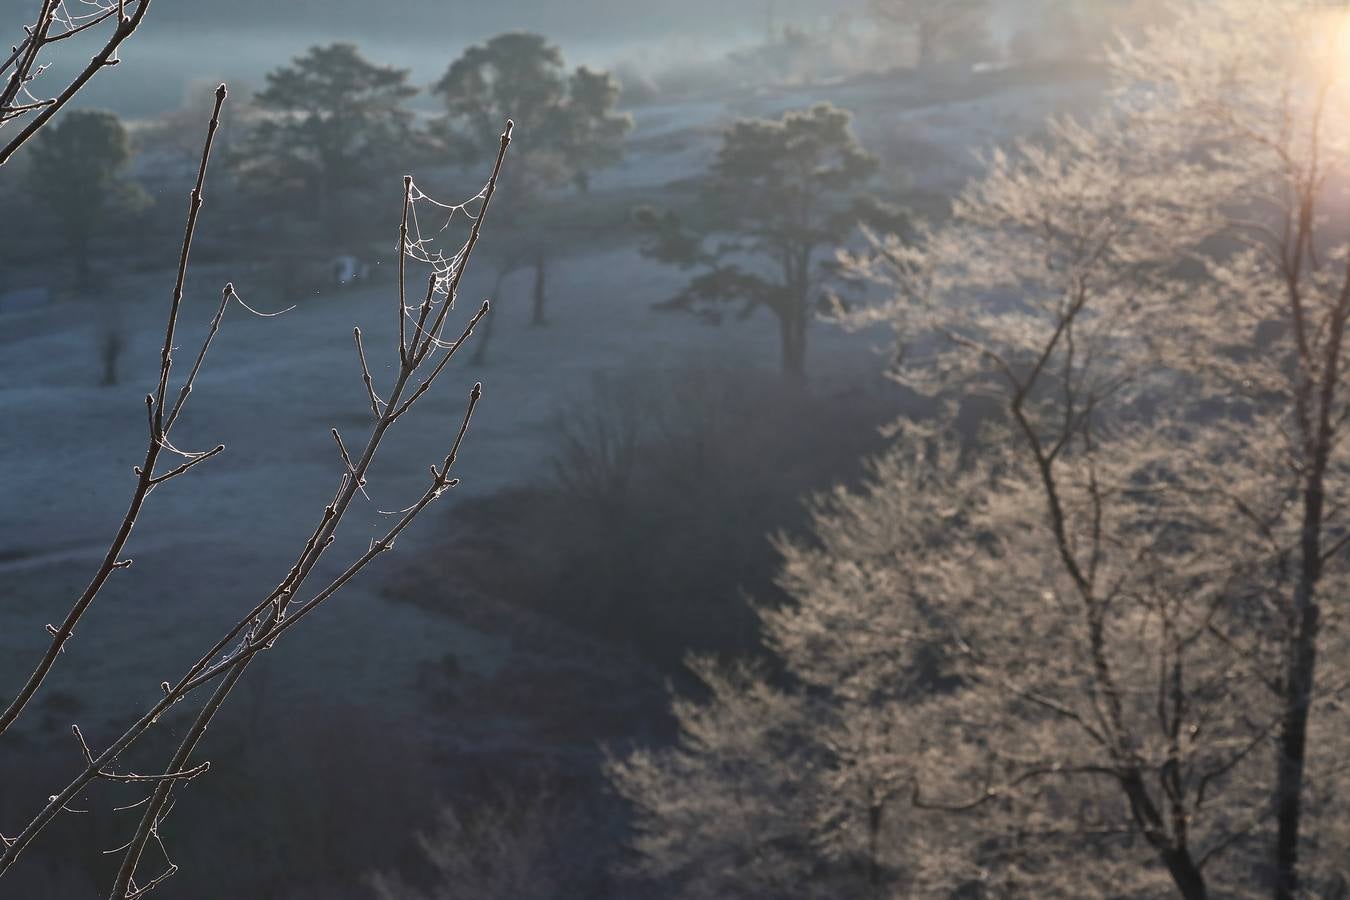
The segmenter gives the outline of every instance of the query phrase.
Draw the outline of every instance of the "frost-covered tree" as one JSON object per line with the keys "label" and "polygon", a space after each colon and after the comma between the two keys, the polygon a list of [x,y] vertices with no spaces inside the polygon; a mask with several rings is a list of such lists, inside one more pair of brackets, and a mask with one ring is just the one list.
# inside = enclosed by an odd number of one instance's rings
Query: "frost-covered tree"
{"label": "frost-covered tree", "polygon": [[[1350,252],[1332,194],[1349,164],[1343,14],[1297,0],[1183,4],[1173,23],[1114,53],[1118,88],[1108,112],[1088,123],[1054,122],[1045,135],[989,157],[987,171],[919,241],[887,239],[847,262],[855,273],[890,288],[893,300],[852,320],[889,323],[898,335],[894,376],[938,403],[934,421],[899,430],[903,453],[961,438],[960,477],[918,477],[923,468],[886,471],[852,503],[868,530],[843,513],[817,521],[818,548],[786,564],[794,605],[766,616],[766,634],[788,677],[784,691],[825,705],[799,739],[825,747],[822,770],[787,782],[825,808],[847,794],[825,784],[912,785],[891,815],[920,817],[894,836],[892,879],[898,896],[944,896],[954,888],[1033,896],[1323,896],[1344,885],[1345,771],[1337,757],[1347,738],[1342,697],[1347,650],[1337,598],[1345,591],[1350,462],[1344,451],[1346,322],[1350,317]],[[849,697],[849,676],[909,658],[925,664],[927,698]],[[820,818],[811,838],[825,860],[831,833],[867,834],[866,802],[842,819]],[[673,816],[650,811],[642,833],[685,827]],[[848,536],[888,533],[880,554]],[[879,591],[880,606],[866,585],[888,578],[908,588]],[[660,799],[629,780],[629,796]],[[669,778],[677,756],[656,754]],[[865,572],[850,584],[832,573]],[[706,802],[691,789],[685,808]],[[684,852],[652,846],[649,856]]]}
{"label": "frost-covered tree", "polygon": [[[777,684],[700,670],[711,690],[707,699],[675,704],[683,735],[676,749],[638,753],[610,769],[617,788],[634,803],[642,873],[681,886],[681,896],[786,896],[947,897],[984,886],[1001,894],[1058,897],[1156,896],[1191,864],[1200,874],[1241,838],[1265,797],[1249,789],[1261,727],[1244,721],[1257,687],[1247,666],[1216,637],[1195,636],[1210,604],[1142,587],[1158,575],[1150,566],[1102,603],[1099,648],[1087,609],[1062,571],[1058,550],[1028,514],[1038,501],[1035,477],[1009,457],[972,462],[951,444],[912,429],[903,448],[878,461],[863,492],[837,492],[818,505],[811,542],[784,542],[783,585],[795,602],[763,613],[766,642],[785,673]],[[1190,713],[1205,725],[1204,739],[1168,740],[1179,718]],[[1189,679],[1159,707],[1159,692],[1179,670]],[[1165,817],[1168,823],[1147,836],[1136,816]],[[1102,690],[1106,680],[1122,704],[1115,722]],[[1188,817],[1186,834],[1168,836],[1174,813]],[[1247,778],[1234,788],[1221,780],[1242,765]],[[1065,860],[1094,860],[1091,877]],[[763,859],[765,872],[732,862]],[[1170,778],[1187,787],[1172,803]],[[716,884],[703,883],[714,872],[732,873]],[[1217,612],[1206,624],[1229,625]]]}
{"label": "frost-covered tree", "polygon": [[[1176,21],[1115,52],[1116,102],[1108,116],[1086,128],[1063,123],[1047,143],[993,158],[990,175],[957,202],[954,221],[915,255],[894,241],[880,254],[902,296],[888,311],[909,350],[903,368],[932,390],[971,380],[998,389],[1007,420],[1040,484],[1044,521],[1085,610],[1105,603],[1114,545],[1132,549],[1143,535],[1160,545],[1148,553],[1203,632],[1150,662],[1178,666],[1179,696],[1195,682],[1195,663],[1180,660],[1218,633],[1266,691],[1243,701],[1254,744],[1232,768],[1159,783],[1174,814],[1151,827],[1148,807],[1130,796],[1140,830],[1159,850],[1183,895],[1204,896],[1204,884],[1176,854],[1184,848],[1201,869],[1193,832],[1217,784],[1245,784],[1253,794],[1247,837],[1232,837],[1265,864],[1236,877],[1267,872],[1276,898],[1292,898],[1310,884],[1315,866],[1299,859],[1326,847],[1305,825],[1308,792],[1328,790],[1337,778],[1309,737],[1316,709],[1334,710],[1345,646],[1327,603],[1345,583],[1341,515],[1350,485],[1341,437],[1346,401],[1342,356],[1350,307],[1350,276],[1344,231],[1330,216],[1329,186],[1346,173],[1345,18],[1318,3],[1227,1],[1180,6]],[[1113,733],[1117,697],[1127,696],[1104,655],[1093,676]],[[1181,713],[1175,755],[1208,730],[1194,713]],[[1145,483],[1162,511],[1128,512]],[[1236,771],[1255,758],[1264,760],[1265,775]],[[1230,675],[1215,683],[1227,690],[1242,681]]]}
{"label": "frost-covered tree", "polygon": [[[926,751],[919,723],[927,720],[923,695],[935,685],[946,691],[950,666],[927,640],[936,623],[925,598],[931,576],[895,563],[940,547],[942,533],[969,516],[955,492],[969,477],[955,469],[957,454],[950,447],[932,456],[895,453],[875,463],[871,489],[863,495],[840,490],[818,501],[815,512],[815,542],[780,541],[785,560],[780,584],[796,602],[785,609],[762,611],[765,636],[784,674],[774,677],[749,666],[722,666],[701,658],[691,665],[704,689],[702,700],[676,699],[673,710],[681,732],[675,748],[638,751],[609,763],[610,779],[635,810],[636,874],[672,886],[677,897],[890,897],[921,883],[913,868],[923,865],[944,872],[932,882],[955,887],[959,865],[941,848],[955,842],[908,837],[913,818],[909,802],[917,759]],[[898,485],[925,489],[900,493]],[[912,852],[927,843],[928,855]]]}
{"label": "frost-covered tree", "polygon": [[684,900],[767,897],[823,897],[835,879],[819,877],[816,855],[812,851],[812,826],[820,793],[815,789],[820,752],[819,743],[802,739],[810,733],[811,706],[767,683],[760,673],[744,669],[723,671],[705,659],[691,663],[708,694],[707,702],[676,700],[673,710],[682,730],[678,747],[662,751],[639,751],[609,764],[609,774],[618,792],[634,805],[637,859],[632,874],[667,884]]}
{"label": "frost-covered tree", "polygon": [[1205,256],[1204,287],[1167,322],[1177,365],[1192,374],[1208,407],[1226,402],[1237,443],[1259,442],[1266,455],[1243,481],[1270,484],[1268,509],[1280,510],[1263,520],[1282,577],[1270,598],[1281,641],[1276,668],[1270,673],[1280,706],[1273,780],[1275,897],[1284,900],[1301,894],[1301,852],[1318,850],[1318,830],[1306,828],[1306,797],[1333,771],[1318,763],[1315,710],[1336,700],[1344,649],[1336,600],[1345,587],[1343,508],[1350,497],[1350,460],[1344,450],[1344,427],[1350,404],[1344,361],[1350,305],[1350,246],[1333,192],[1350,171],[1350,24],[1344,11],[1313,2],[1233,0],[1189,7],[1174,27],[1156,30],[1140,48],[1123,48],[1114,61],[1126,85],[1153,89],[1121,92],[1120,103],[1145,134],[1155,135],[1161,153],[1208,154],[1213,178],[1228,189],[1217,231],[1241,249]]}

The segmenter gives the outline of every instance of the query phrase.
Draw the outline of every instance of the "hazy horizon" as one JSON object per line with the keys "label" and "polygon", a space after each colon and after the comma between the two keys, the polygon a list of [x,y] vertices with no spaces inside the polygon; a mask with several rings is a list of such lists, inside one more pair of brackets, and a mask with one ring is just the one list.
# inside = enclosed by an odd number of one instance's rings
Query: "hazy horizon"
{"label": "hazy horizon", "polygon": [[[732,6],[712,0],[690,0],[675,12],[655,1],[585,0],[541,7],[526,0],[512,0],[491,4],[424,2],[405,3],[399,19],[363,4],[325,3],[322,15],[306,10],[314,4],[303,0],[281,7],[248,0],[230,5],[230,15],[211,17],[213,6],[196,0],[157,11],[126,47],[118,79],[97,79],[80,94],[77,105],[104,107],[127,116],[153,115],[178,106],[186,84],[220,80],[256,87],[266,72],[283,64],[310,46],[337,41],[355,42],[372,61],[411,69],[414,83],[423,85],[435,79],[462,50],[502,32],[523,30],[545,34],[561,48],[569,64],[606,67],[627,64],[647,73],[676,65],[716,60],[737,47],[762,41],[770,30],[791,27],[819,28],[841,15],[862,12],[865,0],[752,0]],[[0,0],[0,17],[19,19],[27,6],[20,0]],[[62,78],[68,55],[54,64],[50,77]]]}

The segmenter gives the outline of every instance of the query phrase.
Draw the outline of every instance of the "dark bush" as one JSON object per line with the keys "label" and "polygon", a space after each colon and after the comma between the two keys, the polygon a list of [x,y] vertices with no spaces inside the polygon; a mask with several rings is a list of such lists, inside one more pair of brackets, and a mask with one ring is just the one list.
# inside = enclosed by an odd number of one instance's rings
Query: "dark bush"
{"label": "dark bush", "polygon": [[802,496],[858,474],[858,460],[882,447],[879,427],[898,413],[894,389],[808,390],[775,377],[736,371],[688,371],[663,375],[629,374],[598,377],[590,395],[562,414],[551,474],[536,483],[465,503],[458,510],[443,553],[428,562],[420,576],[397,587],[399,598],[455,613],[453,606],[466,595],[523,606],[636,650],[663,667],[674,668],[688,651],[733,652],[753,647],[757,628],[750,601],[775,603],[780,596],[771,581],[777,558],[766,535],[804,523]]}

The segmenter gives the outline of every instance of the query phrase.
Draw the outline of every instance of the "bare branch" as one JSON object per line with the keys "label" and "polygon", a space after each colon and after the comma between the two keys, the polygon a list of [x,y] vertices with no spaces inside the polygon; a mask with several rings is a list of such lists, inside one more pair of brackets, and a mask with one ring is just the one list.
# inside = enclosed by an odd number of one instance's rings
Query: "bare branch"
{"label": "bare branch", "polygon": [[[157,391],[146,399],[150,430],[144,461],[136,469],[138,480],[125,516],[97,571],[60,626],[52,631],[52,642],[23,687],[0,716],[0,736],[12,725],[41,686],[79,621],[113,572],[126,566],[119,561],[147,495],[158,482],[175,476],[221,451],[223,446],[191,459],[189,463],[157,479],[154,470],[161,450],[166,444],[166,430],[163,426],[164,398],[167,386],[173,338],[177,322],[188,258],[201,201],[201,192],[221,109],[227,94],[223,83],[216,91],[215,102],[204,145],[185,230],[173,300],[170,307],[161,357],[161,372]],[[135,15],[140,17],[148,7],[148,0],[136,0],[142,4]],[[210,341],[209,335],[198,360],[203,356]]]}
{"label": "bare branch", "polygon": [[224,445],[218,445],[210,450],[194,455],[191,459],[172,470],[150,479],[151,487],[181,475],[198,464],[214,457],[225,450]]}
{"label": "bare branch", "polygon": [[[105,45],[71,81],[59,95],[43,105],[41,109],[12,140],[0,147],[0,166],[4,165],[20,147],[50,120],[61,109],[103,68],[116,64],[118,48],[139,28],[150,7],[150,0],[130,0],[137,5],[133,13],[126,15],[123,3],[119,0],[117,22]],[[20,55],[7,85],[0,93],[0,115],[9,109],[20,89],[29,81],[39,54],[44,47],[61,37],[48,34],[56,5],[55,0],[43,0],[43,7],[37,25],[29,34],[25,44],[15,49]],[[1,72],[11,64],[6,63]],[[0,116],[0,124],[5,116]]]}
{"label": "bare branch", "polygon": [[233,283],[227,283],[223,290],[220,304],[209,325],[207,335],[195,360],[189,375],[182,386],[164,425],[165,434],[171,430],[192,390],[197,376],[211,344],[219,329],[230,298],[234,295]]}
{"label": "bare branch", "polygon": [[[323,590],[291,610],[293,599],[328,546],[353,498],[364,483],[367,472],[388,429],[434,381],[457,345],[446,353],[408,401],[400,405],[399,400],[428,354],[429,339],[420,352],[406,354],[383,413],[378,417],[362,454],[354,461],[335,428],[332,432],[346,466],[335,502],[329,504],[296,563],[281,584],[190,669],[159,705],[175,703],[188,693],[224,675],[180,745],[166,772],[182,772],[216,710],[222,705],[255,655],[272,647],[278,637],[334,595],[377,556],[393,547],[395,540],[427,506],[457,482],[448,477],[481,395],[481,384],[474,384],[463,420],[440,470],[432,468],[432,483],[417,502],[407,509],[397,523]],[[110,897],[121,898],[127,894],[145,846],[152,835],[160,812],[170,800],[175,778],[160,782],[145,807],[138,830],[127,850]],[[474,222],[469,246],[479,234],[492,187],[501,169],[512,126],[508,121],[482,209]],[[245,635],[237,650],[212,666],[214,656],[239,634]],[[127,742],[133,741],[152,723],[143,719],[123,736]],[[487,309],[486,303],[467,327],[462,342]]]}

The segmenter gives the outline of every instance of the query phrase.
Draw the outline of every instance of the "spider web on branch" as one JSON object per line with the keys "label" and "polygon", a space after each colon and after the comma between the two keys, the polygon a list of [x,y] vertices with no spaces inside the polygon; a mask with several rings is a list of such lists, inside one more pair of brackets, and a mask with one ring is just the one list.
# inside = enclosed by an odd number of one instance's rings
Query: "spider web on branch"
{"label": "spider web on branch", "polygon": [[73,30],[81,25],[105,15],[115,12],[119,6],[117,0],[74,0],[74,12],[71,8],[71,0],[61,0],[54,11],[53,18],[56,23],[63,26],[67,31]]}
{"label": "spider web on branch", "polygon": [[[458,203],[448,203],[435,199],[412,182],[409,188],[408,233],[406,243],[400,250],[408,259],[429,266],[435,279],[432,291],[432,305],[447,301],[453,310],[455,298],[449,294],[466,260],[469,236],[451,228],[460,218],[470,230],[480,215],[487,190],[486,184],[474,196]],[[404,306],[404,316],[411,316],[418,311],[421,300],[416,300],[412,306]]]}
{"label": "spider web on branch", "polygon": [[[125,4],[115,0],[58,0],[50,15],[50,24],[38,50],[40,54],[46,45],[72,37],[78,33],[91,30],[105,20],[117,20],[119,12],[125,12]],[[32,87],[51,65],[47,62],[36,62],[31,70],[22,74],[22,78],[8,103],[0,107],[0,127],[13,120],[22,117],[54,102],[54,98],[34,94]],[[32,22],[24,24],[25,39],[10,46],[9,53],[0,59],[0,86],[19,75],[20,61],[34,32]],[[108,62],[115,63],[118,59],[115,52]]]}

